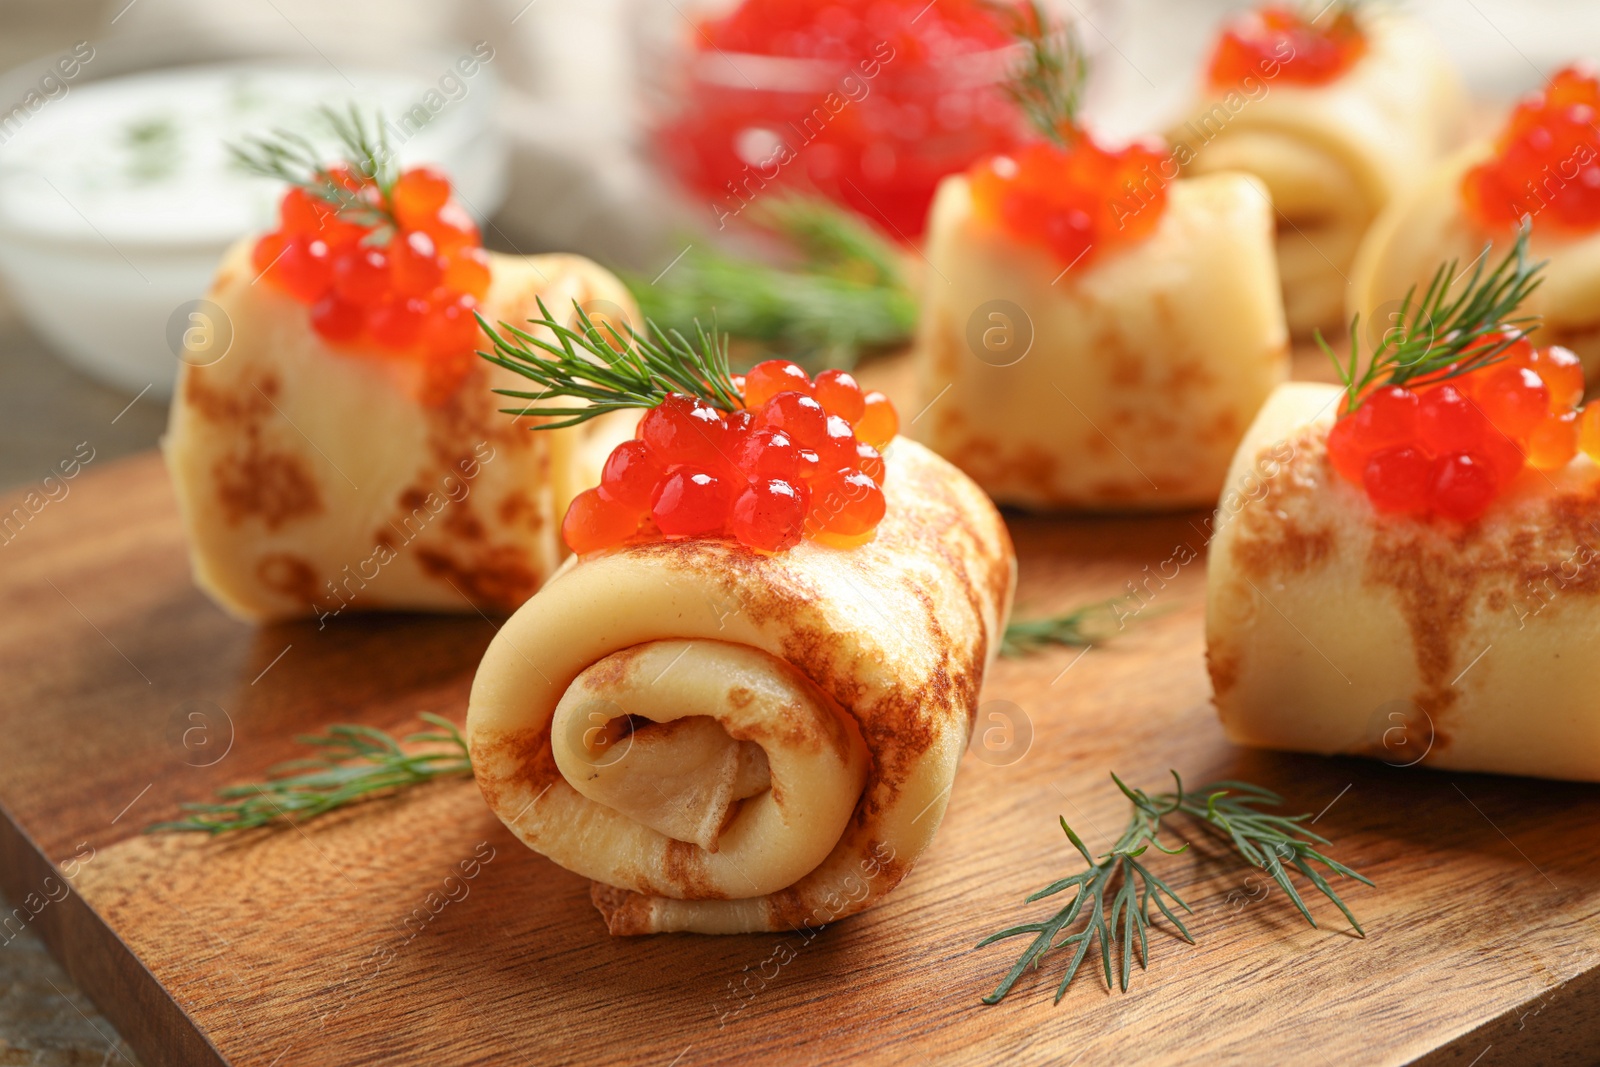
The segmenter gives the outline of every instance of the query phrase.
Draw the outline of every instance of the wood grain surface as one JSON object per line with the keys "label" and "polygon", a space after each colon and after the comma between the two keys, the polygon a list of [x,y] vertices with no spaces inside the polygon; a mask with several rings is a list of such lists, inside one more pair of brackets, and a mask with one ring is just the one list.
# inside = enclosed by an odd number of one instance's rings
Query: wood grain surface
{"label": "wood grain surface", "polygon": [[[171,492],[157,458],[149,455],[89,469],[0,551],[0,879],[13,904],[44,902],[20,921],[43,937],[147,1064],[532,1063],[694,1065],[745,1063],[1278,1063],[1576,1064],[1593,1062],[1600,1028],[1600,791],[1593,787],[1250,751],[1227,744],[1213,715],[1202,657],[1203,515],[1064,521],[1015,518],[1022,617],[1117,595],[1132,581],[1154,590],[1137,622],[1106,645],[1000,662],[983,697],[1015,705],[1032,739],[1001,760],[966,757],[936,844],[883,906],[817,934],[611,939],[588,901],[588,883],[520,846],[488,811],[470,780],[437,784],[292,829],[218,841],[142,834],[142,827],[296,752],[292,736],[337,720],[405,730],[421,710],[462,718],[471,675],[495,623],[481,617],[365,617],[255,629],[225,618],[192,587]],[[1157,929],[1150,964],[1127,994],[1110,993],[1087,967],[1060,1004],[1051,1004],[1062,961],[1053,959],[995,1008],[979,1003],[1015,957],[1011,946],[973,947],[986,932],[1045,913],[1022,897],[1078,867],[1055,821],[1064,814],[1094,848],[1105,848],[1127,811],[1106,772],[1158,789],[1173,766],[1190,781],[1240,776],[1280,790],[1336,842],[1331,851],[1378,883],[1339,887],[1370,935],[1357,939],[1330,905],[1313,904],[1321,929],[1310,929],[1262,876],[1221,862],[1211,842],[1156,862],[1193,907],[1194,948]]]}

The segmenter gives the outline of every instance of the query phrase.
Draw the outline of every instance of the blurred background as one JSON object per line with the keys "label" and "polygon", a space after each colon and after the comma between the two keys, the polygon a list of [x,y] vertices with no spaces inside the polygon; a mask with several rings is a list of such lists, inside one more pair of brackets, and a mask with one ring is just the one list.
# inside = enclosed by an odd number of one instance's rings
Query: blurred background
{"label": "blurred background", "polygon": [[[935,2],[895,39],[903,54],[845,83],[827,48],[880,32],[908,3],[842,3],[826,41],[806,37],[803,4],[767,4],[765,21],[729,19],[713,37],[703,26],[739,7],[735,0],[465,0],[459,3],[285,0],[0,0],[0,488],[25,483],[90,436],[100,458],[154,445],[175,366],[169,319],[185,300],[201,295],[220,252],[238,235],[270,225],[276,190],[228,165],[223,143],[280,126],[309,128],[314,104],[353,99],[393,117],[402,162],[437,161],[453,174],[490,247],[509,252],[574,251],[632,272],[650,313],[668,314],[650,280],[751,240],[742,197],[761,184],[751,167],[817,187],[861,212],[897,241],[913,241],[934,182],[1016,135],[1010,120],[997,117],[997,88],[1011,54]],[[1159,130],[1193,92],[1218,21],[1240,5],[1223,0],[1050,0],[1058,15],[1076,20],[1094,63],[1086,109],[1091,124],[1113,139]],[[1561,63],[1600,51],[1600,5],[1569,0],[1408,0],[1405,7],[1430,22],[1487,108],[1532,88]],[[798,168],[775,163],[772,118],[839,89],[850,99]],[[903,333],[903,310],[870,305],[834,327],[846,336],[799,337],[799,347],[867,348]],[[751,290],[747,309],[771,335],[818,325],[772,320],[771,294]]]}
{"label": "blurred background", "polygon": [[[243,234],[271,227],[279,189],[230,165],[223,144],[279,127],[312,131],[316,105],[354,101],[384,113],[402,163],[434,162],[450,173],[491,248],[509,252],[579,252],[625,274],[648,313],[671,319],[698,298],[695,283],[723,286],[726,316],[742,316],[746,334],[773,348],[839,363],[902,344],[916,310],[897,271],[916,272],[915,255],[840,292],[746,269],[739,258],[773,254],[752,201],[767,183],[802,186],[844,204],[876,227],[885,247],[914,247],[935,182],[1021,135],[997,88],[1015,57],[1007,39],[961,15],[970,5],[871,0],[827,6],[790,0],[751,5],[725,0],[0,0],[0,490],[37,481],[86,440],[99,460],[155,446],[164,424],[187,301],[202,295],[221,252]],[[1049,8],[1076,22],[1093,64],[1085,113],[1090,125],[1112,141],[1161,130],[1193,94],[1219,21],[1242,5],[1228,0],[1050,0]],[[1600,5],[1588,0],[1406,0],[1448,48],[1487,119],[1573,58],[1600,57]],[[131,1055],[27,935],[0,948],[0,1064],[131,1062]],[[805,132],[791,123],[833,92],[825,129]],[[788,129],[817,140],[793,166],[778,152]],[[841,64],[890,40],[888,55]],[[873,248],[847,252],[875,272]]]}

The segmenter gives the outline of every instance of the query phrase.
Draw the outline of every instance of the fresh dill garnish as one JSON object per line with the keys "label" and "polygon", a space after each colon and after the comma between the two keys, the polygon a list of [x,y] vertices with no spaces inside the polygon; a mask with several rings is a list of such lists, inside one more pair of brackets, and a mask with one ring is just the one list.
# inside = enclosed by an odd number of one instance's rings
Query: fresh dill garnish
{"label": "fresh dill garnish", "polygon": [[695,326],[695,341],[647,321],[645,333],[626,325],[626,335],[609,321],[597,326],[582,306],[574,301],[576,329],[553,318],[541,298],[537,300],[540,316],[527,324],[550,332],[553,341],[502,321],[497,328],[479,315],[478,320],[495,351],[478,353],[483,359],[530,379],[544,388],[537,392],[496,388],[496,394],[536,402],[559,396],[586,402],[574,407],[533,406],[500,409],[507,414],[544,416],[561,420],[535,422],[535,429],[553,429],[575,425],[613,410],[656,407],[670,392],[694,396],[723,411],[742,409],[743,401],[729,368],[726,335]]}
{"label": "fresh dill garnish", "polygon": [[736,342],[758,349],[764,357],[788,358],[812,368],[853,366],[862,355],[901,347],[911,340],[918,309],[901,267],[899,250],[857,215],[820,197],[783,195],[751,207],[747,217],[755,227],[771,235],[795,261],[784,265],[703,247],[698,241],[662,276],[623,275],[643,314],[666,329],[689,333],[703,316],[713,315],[720,329]]}
{"label": "fresh dill garnish", "polygon": [[405,737],[406,744],[445,745],[447,749],[408,753],[395,738],[376,728],[358,724],[337,724],[318,735],[301,735],[297,741],[322,749],[322,757],[291,760],[269,768],[267,781],[226,787],[218,791],[220,803],[182,803],[186,818],[154,824],[145,832],[204,832],[212,835],[279,824],[296,824],[355,802],[390,793],[439,778],[468,776],[472,771],[468,747],[457,726],[436,714],[424,713],[419,717],[437,729]]}
{"label": "fresh dill garnish", "polygon": [[1022,48],[1022,60],[1003,89],[1035,131],[1058,145],[1067,145],[1075,138],[1088,68],[1087,57],[1074,24],[1058,24],[1038,0],[1024,0],[1020,3],[996,3],[992,5],[1007,24],[1007,29]]}
{"label": "fresh dill garnish", "polygon": [[1116,609],[1123,601],[1123,597],[1081,606],[1061,614],[1032,619],[1012,620],[1005,629],[1000,652],[1002,656],[1013,657],[1027,655],[1055,645],[1073,647],[1089,647],[1106,640],[1122,629],[1123,625]]}
{"label": "fresh dill garnish", "polygon": [[[344,114],[326,105],[318,109],[340,142],[345,172],[328,165],[322,152],[301,133],[279,129],[266,136],[248,137],[242,145],[228,145],[235,163],[248,172],[281,180],[334,207],[338,217],[359,226],[376,228],[370,243],[383,244],[398,228],[390,196],[397,173],[382,116],[374,115],[369,121],[353,103]],[[358,184],[362,179],[370,181],[372,185]]]}
{"label": "fresh dill garnish", "polygon": [[[1286,864],[1297,870],[1344,914],[1359,935],[1365,932],[1314,863],[1370,886],[1374,883],[1318,850],[1327,840],[1301,825],[1308,815],[1284,816],[1257,811],[1259,805],[1281,805],[1282,797],[1257,785],[1231,780],[1215,781],[1195,793],[1188,793],[1174,770],[1175,791],[1151,796],[1110,776],[1133,806],[1128,822],[1112,847],[1097,859],[1062,816],[1061,828],[1089,868],[1056,881],[1026,898],[1028,904],[1072,889],[1073,897],[1050,918],[1007,928],[982,939],[977,948],[1017,936],[1034,935],[1025,950],[984,1002],[992,1005],[1003,999],[1030,966],[1037,968],[1047,954],[1074,946],[1054,999],[1059,1003],[1093,945],[1097,946],[1107,987],[1128,991],[1135,953],[1142,970],[1147,967],[1151,902],[1187,942],[1195,940],[1167,902],[1191,912],[1182,898],[1139,859],[1152,846],[1168,855],[1182,852],[1188,844],[1169,849],[1158,840],[1163,820],[1180,813],[1231,844],[1239,860],[1270,875],[1314,928],[1317,924],[1284,868]],[[1072,932],[1081,918],[1083,927]]]}
{"label": "fresh dill garnish", "polygon": [[1516,311],[1539,285],[1545,261],[1529,264],[1527,256],[1531,222],[1525,220],[1505,257],[1487,274],[1485,266],[1492,243],[1480,255],[1465,286],[1453,300],[1447,295],[1457,277],[1458,264],[1456,260],[1440,265],[1419,301],[1414,286],[1408,290],[1395,315],[1395,325],[1385,332],[1364,366],[1360,368],[1359,314],[1351,321],[1348,360],[1340,358],[1317,331],[1315,340],[1334,365],[1345,389],[1344,414],[1354,412],[1374,389],[1390,385],[1433,384],[1468,374],[1501,361],[1510,347],[1540,325],[1538,316],[1516,316]]}

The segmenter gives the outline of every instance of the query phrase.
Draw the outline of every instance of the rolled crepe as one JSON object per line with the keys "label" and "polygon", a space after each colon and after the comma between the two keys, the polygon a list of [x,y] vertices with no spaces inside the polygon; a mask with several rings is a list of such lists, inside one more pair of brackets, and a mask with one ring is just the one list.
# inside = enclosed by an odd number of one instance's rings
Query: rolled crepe
{"label": "rolled crepe", "polygon": [[1482,519],[1468,526],[1377,515],[1360,488],[1338,476],[1327,461],[1325,443],[1339,393],[1336,387],[1295,383],[1274,394],[1241,446],[1212,540],[1208,567],[1207,658],[1219,714],[1229,738],[1242,744],[1319,753],[1368,755],[1394,764],[1600,781],[1600,672],[1593,653],[1600,620],[1595,574],[1600,562],[1600,467],[1582,456],[1548,475],[1528,469]]}
{"label": "rolled crepe", "polygon": [[968,738],[982,681],[1001,640],[1014,583],[1015,563],[1006,529],[993,506],[970,480],[922,447],[898,438],[887,453],[887,513],[871,542],[848,549],[807,541],[782,554],[760,554],[723,541],[685,540],[636,544],[575,559],[505,624],[486,652],[472,687],[466,730],[477,780],[491,808],[526,845],[594,882],[592,897],[613,935],[665,932],[738,933],[820,926],[871,906],[903,878],[938,828]]}
{"label": "rolled crepe", "polygon": [[[329,349],[311,329],[306,306],[256,279],[247,239],[227,253],[209,295],[233,337],[223,356],[208,364],[182,366],[163,445],[188,536],[196,583],[224,608],[247,621],[330,615],[361,608],[510,612],[528,598],[562,559],[558,523],[572,495],[593,482],[611,439],[630,431],[611,418],[569,429],[531,433],[530,420],[503,415],[491,388],[523,380],[464,353],[460,379],[441,389],[415,361]],[[482,306],[486,318],[517,323],[538,315],[537,296],[558,315],[576,299],[587,307],[632,309],[631,299],[618,280],[589,261],[572,256],[512,257],[491,254],[491,288]]]}
{"label": "rolled crepe", "polygon": [[1363,9],[1358,18],[1369,43],[1366,52],[1343,75],[1323,85],[1296,85],[1267,75],[1273,66],[1236,87],[1208,86],[1185,122],[1169,134],[1187,175],[1239,170],[1254,174],[1266,184],[1277,212],[1277,255],[1288,325],[1296,336],[1340,327],[1344,313],[1346,283],[1362,237],[1378,213],[1393,200],[1409,191],[1458,139],[1465,112],[1464,90],[1441,48],[1419,23],[1390,11]]}
{"label": "rolled crepe", "polygon": [[1036,508],[1131,509],[1214,504],[1234,448],[1268,393],[1288,375],[1288,346],[1272,253],[1270,207],[1256,180],[1236,174],[1173,182],[1158,228],[1144,240],[1067,270],[1045,249],[1020,244],[975,219],[966,178],[946,178],[932,207],[927,254],[930,261],[917,349],[925,410],[912,425],[917,436],[968,473],[998,501]]}
{"label": "rolled crepe", "polygon": [[[1421,296],[1441,264],[1455,260],[1458,265],[1452,295],[1469,282],[1470,270],[1488,243],[1496,244],[1486,257],[1486,268],[1499,261],[1514,238],[1510,232],[1482,230],[1466,212],[1460,189],[1467,170],[1494,154],[1492,141],[1486,140],[1468,147],[1437,167],[1413,193],[1394,202],[1374,224],[1362,247],[1351,274],[1350,313],[1359,313],[1369,339],[1375,339],[1392,324],[1407,290],[1413,286]],[[1541,283],[1521,306],[1518,314],[1543,316],[1536,343],[1564,345],[1580,355],[1590,384],[1600,378],[1600,231],[1584,234],[1564,233],[1540,224],[1536,215],[1528,243],[1530,261],[1548,260]]]}

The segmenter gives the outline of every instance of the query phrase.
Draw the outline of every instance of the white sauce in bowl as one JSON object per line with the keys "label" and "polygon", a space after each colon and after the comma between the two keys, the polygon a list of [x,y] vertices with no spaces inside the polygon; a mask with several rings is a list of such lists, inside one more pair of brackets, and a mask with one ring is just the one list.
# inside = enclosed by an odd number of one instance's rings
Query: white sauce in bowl
{"label": "white sauce in bowl", "polygon": [[[279,63],[256,63],[168,69],[86,83],[40,109],[0,149],[0,233],[50,241],[175,245],[212,244],[271,227],[284,186],[275,180],[251,176],[231,160],[226,145],[279,127],[304,134],[334,159],[338,144],[317,108],[324,104],[343,110],[354,101],[366,116],[381,111],[391,126],[390,138],[402,163],[439,162],[449,166],[464,142],[481,133],[478,122],[461,121],[490,101],[469,96],[492,91],[469,83],[464,97],[432,113],[413,111],[434,86],[406,75]],[[409,113],[428,116],[426,124],[404,117]]]}

